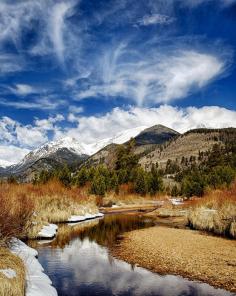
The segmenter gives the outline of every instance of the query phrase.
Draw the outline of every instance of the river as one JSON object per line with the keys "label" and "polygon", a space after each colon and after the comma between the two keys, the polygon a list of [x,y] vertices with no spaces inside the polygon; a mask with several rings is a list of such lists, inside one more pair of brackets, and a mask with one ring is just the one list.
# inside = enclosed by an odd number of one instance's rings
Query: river
{"label": "river", "polygon": [[168,275],[162,276],[144,269],[116,259],[109,252],[109,247],[116,243],[122,233],[136,229],[153,226],[154,224],[152,220],[135,215],[122,214],[106,215],[103,219],[90,220],[76,224],[66,225],[60,225],[57,236],[52,242],[42,241],[34,241],[29,244],[37,249],[39,253],[38,259],[49,276],[58,292],[58,296],[93,296],[97,295],[102,296],[108,296],[112,295],[127,296],[134,295],[140,296],[199,296],[203,295],[220,296],[234,295],[222,289],[215,289],[207,284],[190,281],[179,276]]}

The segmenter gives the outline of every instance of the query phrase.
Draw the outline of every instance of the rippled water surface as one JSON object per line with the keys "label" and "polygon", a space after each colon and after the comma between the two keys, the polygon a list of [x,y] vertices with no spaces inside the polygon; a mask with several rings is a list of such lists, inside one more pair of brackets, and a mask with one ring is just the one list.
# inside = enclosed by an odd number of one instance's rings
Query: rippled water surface
{"label": "rippled water surface", "polygon": [[207,295],[216,296],[227,296],[232,294],[223,290],[216,289],[206,284],[189,281],[180,277],[171,275],[161,276],[139,267],[133,266],[125,262],[115,259],[109,254],[108,249],[115,241],[118,235],[129,230],[153,226],[153,221],[141,218],[136,215],[109,215],[102,219],[92,220],[76,224],[60,226],[57,238],[51,242],[41,241],[33,243],[33,247],[37,248],[39,252],[39,260],[46,272],[50,277],[57,290],[59,295],[76,296],[93,296],[97,295],[101,296],[116,295],[142,295],[174,296],[181,295],[186,296],[190,295],[195,296]]}

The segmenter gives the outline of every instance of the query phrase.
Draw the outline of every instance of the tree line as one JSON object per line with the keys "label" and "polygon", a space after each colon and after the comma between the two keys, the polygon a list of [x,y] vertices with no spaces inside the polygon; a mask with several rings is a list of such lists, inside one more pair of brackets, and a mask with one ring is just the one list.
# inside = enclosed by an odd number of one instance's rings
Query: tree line
{"label": "tree line", "polygon": [[186,166],[182,169],[178,168],[174,178],[180,185],[179,187],[172,188],[173,192],[171,193],[178,195],[183,195],[189,197],[194,195],[198,196],[202,196],[207,188],[212,188],[214,189],[222,187],[228,187],[232,183],[236,176],[236,144],[234,143],[226,142],[225,145],[217,144],[213,146],[212,150],[207,151],[203,157],[200,152],[199,154],[200,160],[197,164],[196,160],[188,163],[188,166]]}
{"label": "tree line", "polygon": [[153,166],[150,172],[145,171],[138,163],[138,158],[132,151],[134,141],[130,141],[127,145],[121,145],[117,148],[116,155],[116,160],[114,169],[109,169],[105,166],[101,165],[94,167],[89,167],[81,166],[83,167],[73,174],[67,166],[53,171],[42,171],[36,175],[33,181],[35,184],[44,183],[53,178],[58,178],[65,186],[77,186],[82,187],[88,184],[90,193],[102,196],[107,192],[112,191],[119,192],[120,185],[129,183],[134,193],[141,194],[141,195],[150,194],[154,195],[164,189],[161,175],[157,168]]}
{"label": "tree line", "polygon": [[[194,195],[198,196],[202,196],[208,187],[215,189],[221,187],[229,186],[235,178],[236,174],[236,145],[234,141],[225,141],[225,145],[219,144],[215,144],[211,150],[204,152],[200,151],[198,156],[183,157],[180,161],[168,160],[165,169],[158,169],[158,164],[153,164],[150,171],[145,170],[138,164],[138,156],[133,153],[134,140],[127,144],[118,146],[116,153],[116,159],[114,169],[109,169],[103,165],[88,167],[82,166],[78,171],[74,172],[66,166],[57,169],[53,171],[42,171],[36,175],[33,181],[35,183],[45,183],[52,178],[57,178],[66,186],[77,186],[82,187],[87,185],[90,193],[102,196],[107,192],[112,191],[119,193],[120,185],[129,183],[133,192],[143,195],[148,194],[155,194],[159,192],[166,191],[174,196],[179,195],[189,197]],[[170,174],[176,183],[170,189],[164,188],[163,181],[163,177]]]}

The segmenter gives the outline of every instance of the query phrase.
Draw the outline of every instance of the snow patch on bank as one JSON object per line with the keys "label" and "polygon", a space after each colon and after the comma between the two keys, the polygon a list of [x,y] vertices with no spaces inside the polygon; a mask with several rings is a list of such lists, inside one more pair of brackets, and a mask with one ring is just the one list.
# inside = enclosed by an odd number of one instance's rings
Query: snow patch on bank
{"label": "snow patch on bank", "polygon": [[56,234],[58,227],[57,225],[53,224],[48,224],[50,225],[45,225],[38,234],[38,238],[53,238]]}
{"label": "snow patch on bank", "polygon": [[183,203],[183,199],[181,198],[171,198],[169,199],[173,206],[174,205],[182,205]]}
{"label": "snow patch on bank", "polygon": [[38,253],[35,249],[28,247],[25,243],[15,238],[12,242],[13,245],[11,249],[12,253],[20,257],[24,263],[26,270],[26,296],[58,296],[56,289],[52,285],[52,283],[48,276],[44,272],[43,274],[44,269],[36,258]]}
{"label": "snow patch on bank", "polygon": [[73,215],[69,218],[67,222],[73,223],[80,222],[87,220],[94,219],[99,217],[103,217],[105,215],[102,213],[90,214],[88,213],[82,216]]}

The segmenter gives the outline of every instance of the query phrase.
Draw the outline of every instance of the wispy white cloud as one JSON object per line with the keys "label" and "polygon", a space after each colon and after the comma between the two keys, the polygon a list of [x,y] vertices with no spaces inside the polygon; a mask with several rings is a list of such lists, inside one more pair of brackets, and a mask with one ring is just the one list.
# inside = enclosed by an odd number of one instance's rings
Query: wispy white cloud
{"label": "wispy white cloud", "polygon": [[175,18],[167,16],[168,15],[164,15],[156,13],[154,14],[144,15],[142,18],[137,21],[136,25],[145,26],[154,25],[158,24],[161,25],[168,24],[172,23],[175,19]]}
{"label": "wispy white cloud", "polygon": [[66,31],[66,27],[65,20],[67,15],[71,10],[73,6],[73,3],[69,1],[70,2],[65,2],[57,3],[52,9],[50,20],[49,35],[53,44],[56,53],[60,61],[63,62],[64,60],[64,54],[65,46],[64,42],[66,34],[71,33]]}
{"label": "wispy white cloud", "polygon": [[174,48],[173,50],[161,53],[154,49],[147,51],[144,55],[140,52],[129,47],[129,45],[123,43],[115,49],[111,48],[103,55],[99,64],[100,70],[98,73],[99,78],[97,81],[93,79],[93,83],[88,88],[79,91],[76,97],[80,100],[90,97],[96,97],[109,98],[121,96],[139,105],[151,105],[159,103],[167,103],[177,99],[183,98],[191,93],[199,90],[218,77],[226,70],[228,62],[227,58],[216,55],[218,54],[206,53],[190,49],[186,49]]}
{"label": "wispy white cloud", "polygon": [[0,75],[12,74],[13,73],[18,72],[23,70],[26,65],[26,63],[22,58],[15,54],[1,53],[0,54]]}
{"label": "wispy white cloud", "polygon": [[[33,23],[38,26],[37,30],[33,43],[28,45],[27,52],[36,55],[42,55],[55,53],[61,63],[63,61],[67,51],[71,52],[71,50],[67,48],[66,40],[71,37],[72,33],[71,28],[72,24],[66,22],[66,19],[73,14],[73,6],[80,1],[78,0],[72,0],[56,2],[52,0],[46,0],[18,1],[17,3],[3,0],[0,4],[0,48],[4,48],[4,45],[8,42],[12,42],[19,52],[22,48],[22,37],[23,31],[27,30],[32,27]],[[7,68],[9,68],[7,59],[5,62]]]}
{"label": "wispy white cloud", "polygon": [[31,98],[31,100],[13,100],[2,98],[0,100],[0,105],[4,106],[11,107],[18,109],[32,109],[51,110],[56,109],[60,106],[65,106],[69,103],[67,101],[55,98],[44,96],[40,97],[40,96],[36,98]]}
{"label": "wispy white cloud", "polygon": [[0,145],[5,147],[7,145],[12,145],[23,149],[27,149],[34,148],[48,141],[48,131],[54,133],[55,131],[61,129],[56,125],[61,122],[65,119],[62,114],[58,114],[47,118],[40,119],[36,118],[32,124],[23,124],[11,118],[5,116],[5,117],[0,118]]}
{"label": "wispy white cloud", "polygon": [[48,119],[40,119],[36,118],[34,122],[36,127],[40,128],[44,130],[54,130],[54,124],[58,122],[60,122],[66,119],[64,117],[62,114],[57,114],[56,116],[47,118]]}
{"label": "wispy white cloud", "polygon": [[44,128],[43,130],[36,127],[16,125],[15,131],[16,135],[16,140],[24,147],[35,147],[44,143],[48,140],[48,138]]}
{"label": "wispy white cloud", "polygon": [[[80,18],[73,22],[71,17],[78,13],[80,0],[57,1],[47,0],[14,2],[10,1],[2,1],[0,5],[0,48],[4,48],[5,43],[13,42],[19,54],[0,54],[0,73],[12,73],[25,69],[27,64],[23,54],[43,56],[52,54],[64,68],[69,60],[70,64],[69,78],[62,81],[63,86],[69,93],[68,97],[72,96],[80,100],[95,96],[109,98],[120,96],[139,105],[151,105],[161,103],[168,103],[174,100],[183,98],[190,93],[201,89],[224,72],[226,61],[220,55],[192,47],[186,49],[184,43],[176,46],[174,37],[172,41],[173,50],[166,50],[165,46],[151,44],[152,40],[139,41],[131,25],[135,23],[142,27],[157,24],[167,24],[175,20],[174,9],[174,0],[168,1],[141,1],[135,4],[130,0],[113,1],[97,7],[100,8],[92,13],[92,17],[85,20],[83,15],[80,11]],[[128,38],[118,42],[115,36],[109,45],[98,41],[98,46],[90,58],[91,50],[97,36],[89,34],[90,26],[102,24],[106,22],[120,24],[120,21],[129,26],[133,30]],[[31,101],[9,101],[3,100],[0,104],[20,108],[36,109],[41,106],[45,111],[58,106],[58,102],[41,99],[41,103],[33,97]],[[18,95],[23,96],[34,93],[35,87],[24,84],[18,84],[12,90]],[[30,28],[35,32],[36,36],[27,44],[27,49],[23,48],[22,39],[22,33]],[[183,5],[200,5],[202,0],[186,0]],[[86,80],[85,86],[80,84],[81,80]],[[233,0],[221,0],[225,2],[232,2]],[[58,87],[53,90],[58,93]],[[163,37],[158,35],[159,40]]]}
{"label": "wispy white cloud", "polygon": [[15,126],[16,124],[14,120],[6,116],[3,116],[0,121],[0,138],[2,142],[14,142],[15,138],[14,133]]}
{"label": "wispy white cloud", "polygon": [[30,85],[24,84],[16,84],[14,88],[10,87],[9,88],[11,91],[17,95],[22,96],[28,95],[33,93],[37,92],[35,88]]}
{"label": "wispy white cloud", "polygon": [[69,111],[76,114],[82,113],[84,110],[85,109],[81,106],[76,106],[72,105],[70,106],[69,107]]}

